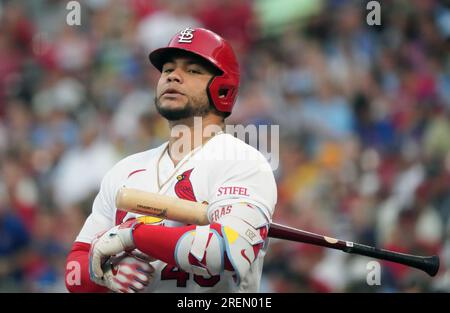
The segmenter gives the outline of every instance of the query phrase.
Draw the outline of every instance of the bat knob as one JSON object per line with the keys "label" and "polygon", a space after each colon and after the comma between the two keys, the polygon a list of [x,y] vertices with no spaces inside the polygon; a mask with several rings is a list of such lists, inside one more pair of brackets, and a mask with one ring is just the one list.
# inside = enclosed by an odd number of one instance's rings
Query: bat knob
{"label": "bat knob", "polygon": [[433,277],[438,273],[440,265],[440,260],[438,256],[434,255],[435,256],[431,256],[424,259],[424,266],[423,270],[431,276]]}

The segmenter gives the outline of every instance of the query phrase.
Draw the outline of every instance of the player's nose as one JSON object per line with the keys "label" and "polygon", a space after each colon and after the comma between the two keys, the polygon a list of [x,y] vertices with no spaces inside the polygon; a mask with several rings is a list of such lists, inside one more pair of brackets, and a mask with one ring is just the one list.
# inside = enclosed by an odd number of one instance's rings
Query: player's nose
{"label": "player's nose", "polygon": [[175,82],[182,83],[183,81],[183,77],[181,72],[182,72],[180,68],[175,68],[174,70],[169,73],[169,75],[167,75],[167,81],[170,82]]}

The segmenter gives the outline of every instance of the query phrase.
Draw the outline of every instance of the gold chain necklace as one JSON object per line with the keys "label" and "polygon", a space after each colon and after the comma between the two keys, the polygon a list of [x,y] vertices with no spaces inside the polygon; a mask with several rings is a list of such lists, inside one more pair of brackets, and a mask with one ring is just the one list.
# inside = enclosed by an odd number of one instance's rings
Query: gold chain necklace
{"label": "gold chain necklace", "polygon": [[165,153],[168,152],[169,144],[169,143],[166,145],[158,159],[157,164],[156,174],[157,178],[158,192],[160,192],[165,185],[175,176],[180,168],[186,163],[199,151],[213,138],[218,135],[223,133],[223,131],[219,132],[209,139],[203,144],[192,150],[189,154],[185,156],[183,162],[177,164],[173,172],[169,177],[164,183],[160,184],[160,173],[159,175],[160,162]]}

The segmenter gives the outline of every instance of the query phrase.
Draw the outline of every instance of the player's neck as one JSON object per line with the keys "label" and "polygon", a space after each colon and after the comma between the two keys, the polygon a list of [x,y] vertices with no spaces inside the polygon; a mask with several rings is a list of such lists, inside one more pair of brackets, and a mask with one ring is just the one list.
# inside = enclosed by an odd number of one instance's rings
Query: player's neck
{"label": "player's neck", "polygon": [[168,152],[175,166],[188,154],[193,150],[205,143],[217,134],[218,130],[224,130],[224,123],[222,118],[213,114],[209,114],[203,117],[193,117],[176,121],[169,121],[170,132],[169,147]]}

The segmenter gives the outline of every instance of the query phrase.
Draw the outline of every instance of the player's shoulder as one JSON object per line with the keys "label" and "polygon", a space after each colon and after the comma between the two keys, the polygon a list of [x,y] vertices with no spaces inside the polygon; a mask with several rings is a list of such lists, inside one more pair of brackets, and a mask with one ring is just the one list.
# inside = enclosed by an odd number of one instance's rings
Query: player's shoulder
{"label": "player's shoulder", "polygon": [[205,164],[209,163],[215,168],[215,172],[219,175],[225,172],[231,173],[237,171],[244,171],[252,169],[254,171],[259,169],[260,170],[268,172],[272,172],[270,164],[264,155],[255,148],[230,134],[224,133],[213,137],[206,145],[203,157],[207,160],[212,160],[212,162],[206,162]]}
{"label": "player's shoulder", "polygon": [[161,152],[164,148],[167,143],[165,143],[157,147],[147,150],[129,155],[125,157],[120,160],[112,167],[107,175],[116,177],[120,176],[129,175],[129,173],[133,171],[137,171],[142,169],[146,169],[154,158],[160,155]]}
{"label": "player's shoulder", "polygon": [[248,144],[242,140],[233,136],[233,135],[227,133],[223,133],[213,137],[208,145],[210,145],[210,149],[216,152],[223,152],[223,155],[229,157],[233,155],[239,160],[247,160],[247,156],[253,161],[257,160],[260,161],[265,161],[266,159],[262,153],[252,146]]}

